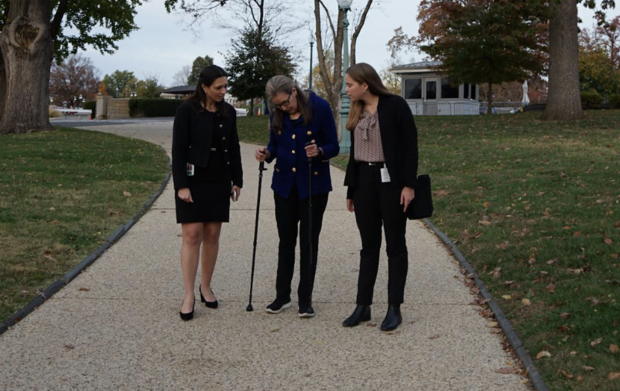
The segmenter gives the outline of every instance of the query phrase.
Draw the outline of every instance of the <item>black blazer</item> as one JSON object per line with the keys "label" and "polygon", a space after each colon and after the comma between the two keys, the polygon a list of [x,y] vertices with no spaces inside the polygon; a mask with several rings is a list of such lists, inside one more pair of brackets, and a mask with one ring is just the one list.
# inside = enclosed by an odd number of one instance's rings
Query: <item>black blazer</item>
{"label": "black blazer", "polygon": [[242,171],[240,147],[236,124],[236,111],[232,106],[223,102],[229,115],[225,117],[217,113],[217,118],[215,122],[210,120],[211,116],[204,112],[196,112],[192,101],[188,100],[180,105],[176,111],[173,129],[172,156],[172,171],[175,190],[189,187],[189,179],[186,172],[186,163],[190,163],[200,167],[206,167],[208,162],[211,149],[211,145],[213,126],[219,126],[221,131],[221,146],[224,150],[224,155],[230,176],[234,185],[242,187]]}
{"label": "black blazer", "polygon": [[[417,131],[410,107],[402,97],[397,95],[380,95],[377,109],[378,113],[382,145],[385,161],[391,180],[391,185],[398,188],[409,187],[414,188],[417,180],[418,158]],[[353,199],[356,182],[356,166],[354,158],[355,143],[353,133],[351,131],[351,149],[349,162],[347,167],[344,185],[348,186],[347,199]]]}

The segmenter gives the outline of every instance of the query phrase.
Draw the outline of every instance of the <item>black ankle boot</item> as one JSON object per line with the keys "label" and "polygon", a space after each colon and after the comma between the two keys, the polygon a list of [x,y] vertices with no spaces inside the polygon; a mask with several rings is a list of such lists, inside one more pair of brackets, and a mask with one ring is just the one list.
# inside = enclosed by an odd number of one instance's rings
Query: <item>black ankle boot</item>
{"label": "black ankle boot", "polygon": [[382,331],[391,331],[396,329],[402,322],[402,316],[400,310],[400,305],[389,305],[387,313],[380,327]]}
{"label": "black ankle boot", "polygon": [[343,327],[353,327],[359,325],[363,321],[369,321],[371,318],[371,313],[370,306],[366,305],[357,305],[357,306],[352,315],[347,318],[343,323]]}

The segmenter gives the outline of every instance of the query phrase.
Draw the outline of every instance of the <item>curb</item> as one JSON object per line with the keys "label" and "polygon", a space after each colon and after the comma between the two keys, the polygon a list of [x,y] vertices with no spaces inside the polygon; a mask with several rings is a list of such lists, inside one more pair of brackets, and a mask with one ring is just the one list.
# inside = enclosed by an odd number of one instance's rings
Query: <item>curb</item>
{"label": "curb", "polygon": [[474,281],[484,299],[489,300],[487,304],[495,315],[497,321],[504,333],[508,341],[525,368],[526,372],[531,384],[536,391],[549,391],[533,362],[531,357],[523,346],[521,341],[516,332],[497,303],[493,299],[491,294],[487,289],[484,283],[478,276],[474,269],[452,241],[428,219],[421,220],[435,233],[452,252],[463,268],[467,269],[467,273],[474,276]]}
{"label": "curb", "polygon": [[158,190],[154,193],[150,197],[137,214],[124,224],[118,227],[106,241],[92,253],[82,260],[61,278],[54,282],[50,285],[22,308],[13,313],[6,322],[0,324],[0,336],[11,327],[22,320],[28,315],[68,284],[97,259],[110,247],[122,237],[149,209],[155,201],[164,191],[171,177],[170,166],[170,158],[167,154],[164,148],[160,146],[166,155],[168,160],[168,171]]}

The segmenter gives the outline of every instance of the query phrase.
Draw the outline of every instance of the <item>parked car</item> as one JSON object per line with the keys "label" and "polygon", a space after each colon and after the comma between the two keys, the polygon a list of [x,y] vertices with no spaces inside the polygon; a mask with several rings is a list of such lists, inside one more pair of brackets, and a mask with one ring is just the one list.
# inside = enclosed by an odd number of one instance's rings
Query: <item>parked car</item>
{"label": "parked car", "polygon": [[235,108],[237,117],[238,116],[247,116],[248,112],[248,110],[243,108]]}

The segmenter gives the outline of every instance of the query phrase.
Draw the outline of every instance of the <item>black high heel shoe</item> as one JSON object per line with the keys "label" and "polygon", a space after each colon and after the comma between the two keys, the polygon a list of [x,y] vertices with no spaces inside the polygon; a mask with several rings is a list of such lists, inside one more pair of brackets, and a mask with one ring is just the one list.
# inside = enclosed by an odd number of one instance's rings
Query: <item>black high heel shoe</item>
{"label": "black high heel shoe", "polygon": [[[212,302],[207,301],[202,294],[201,285],[199,287],[201,302],[205,303],[206,307],[214,309],[218,308],[218,301],[216,300]],[[213,292],[211,289],[211,293],[213,294]]]}
{"label": "black high heel shoe", "polygon": [[[192,319],[193,318],[195,305],[195,300],[194,300],[192,308],[192,311],[188,313],[179,312],[180,318],[184,321],[188,321]],[[183,306],[183,303],[182,304]]]}

